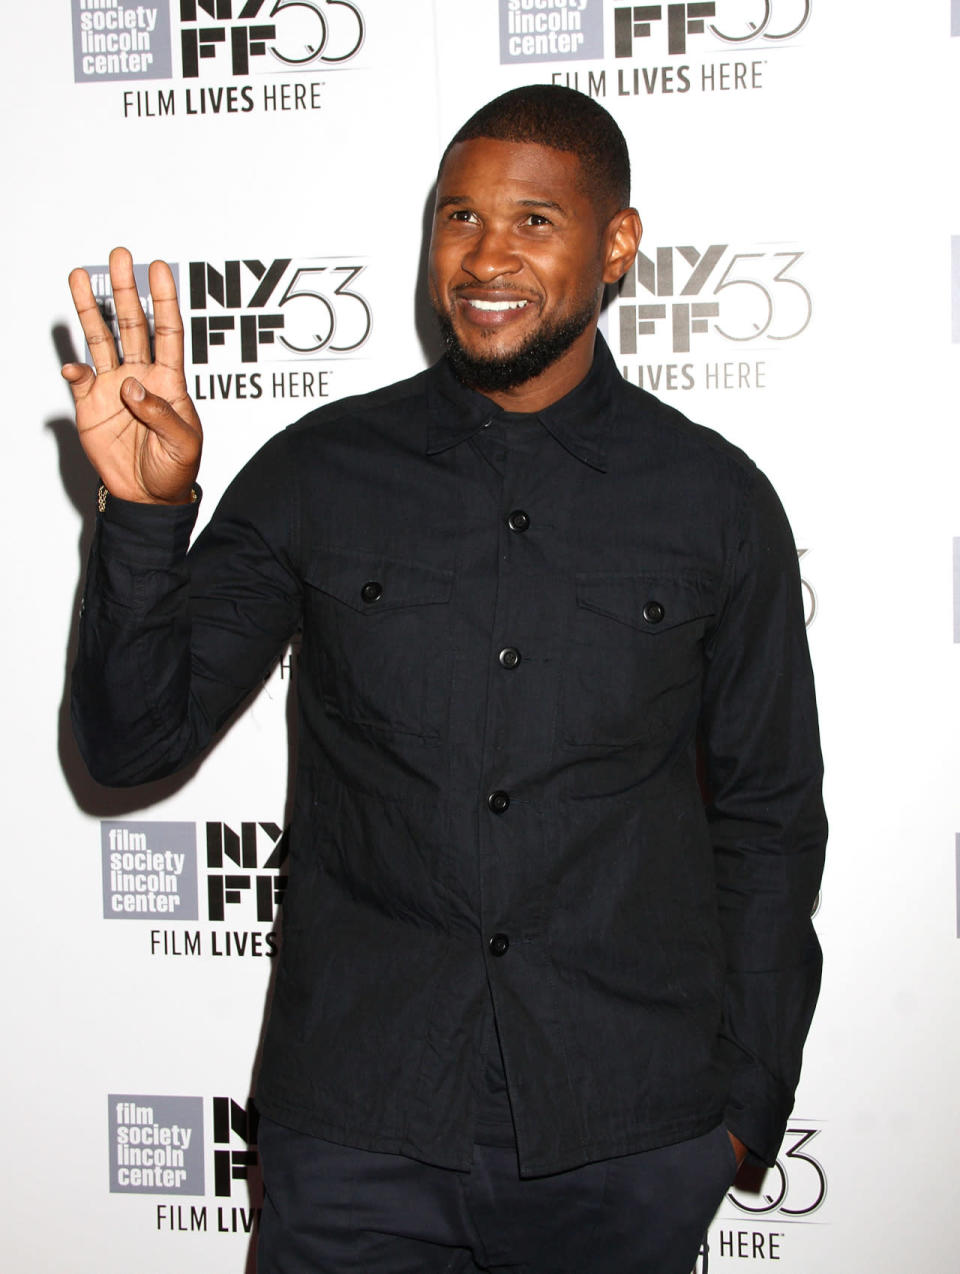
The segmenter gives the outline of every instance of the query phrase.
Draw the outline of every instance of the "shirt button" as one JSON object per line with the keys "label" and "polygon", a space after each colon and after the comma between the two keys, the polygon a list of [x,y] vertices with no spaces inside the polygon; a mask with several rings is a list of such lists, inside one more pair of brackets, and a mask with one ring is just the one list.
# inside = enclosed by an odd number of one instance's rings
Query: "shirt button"
{"label": "shirt button", "polygon": [[527,513],[522,510],[514,510],[509,515],[507,521],[509,527],[512,531],[520,533],[526,531],[529,527],[530,523],[530,519]]}
{"label": "shirt button", "polygon": [[500,957],[504,955],[510,947],[509,938],[506,934],[498,933],[491,937],[488,944],[492,955],[496,957]]}
{"label": "shirt button", "polygon": [[502,790],[498,790],[493,792],[488,796],[487,801],[489,807],[492,812],[499,814],[505,812],[509,806],[510,800],[508,793]]}
{"label": "shirt button", "polygon": [[361,598],[366,603],[373,603],[379,600],[382,595],[382,587],[380,583],[376,581],[369,581],[364,583],[360,591]]}
{"label": "shirt button", "polygon": [[651,600],[645,604],[642,614],[644,619],[649,623],[653,624],[657,624],[661,622],[666,614],[663,605],[657,601]]}
{"label": "shirt button", "polygon": [[515,669],[521,660],[520,652],[514,648],[508,647],[500,651],[498,658],[500,665],[506,669]]}

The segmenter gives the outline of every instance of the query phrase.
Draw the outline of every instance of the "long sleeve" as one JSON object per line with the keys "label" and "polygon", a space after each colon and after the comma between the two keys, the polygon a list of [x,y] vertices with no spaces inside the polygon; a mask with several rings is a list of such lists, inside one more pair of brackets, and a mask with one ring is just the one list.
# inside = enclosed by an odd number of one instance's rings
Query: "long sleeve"
{"label": "long sleeve", "polygon": [[296,494],[283,462],[284,440],[281,434],[264,448],[233,481],[205,531],[187,552],[198,506],[174,508],[135,504],[109,498],[98,520],[88,568],[72,688],[72,719],[81,752],[92,775],[101,782],[125,787],[173,772],[197,754],[245,696],[261,682],[300,618],[300,587],[289,558],[296,527]]}
{"label": "long sleeve", "polygon": [[821,799],[822,771],[812,673],[808,654],[796,552],[786,517],[769,483],[760,473],[747,500],[739,548],[724,612],[708,646],[702,722],[707,785],[720,915],[727,961],[722,1042],[733,1076],[726,1116],[727,1126],[767,1163],[774,1162],[793,1103],[803,1048],[819,990],[822,955],[810,918],[822,872],[827,827]]}

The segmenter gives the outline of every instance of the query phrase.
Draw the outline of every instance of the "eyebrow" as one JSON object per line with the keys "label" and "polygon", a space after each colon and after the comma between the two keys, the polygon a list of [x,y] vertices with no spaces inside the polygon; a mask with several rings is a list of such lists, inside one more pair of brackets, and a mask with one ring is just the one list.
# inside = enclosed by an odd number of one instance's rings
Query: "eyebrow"
{"label": "eyebrow", "polygon": [[[556,212],[562,215],[566,215],[566,209],[555,201],[547,199],[519,199],[514,201],[517,208],[544,209]],[[440,211],[449,206],[465,206],[476,202],[465,195],[448,195],[437,200],[436,209]]]}

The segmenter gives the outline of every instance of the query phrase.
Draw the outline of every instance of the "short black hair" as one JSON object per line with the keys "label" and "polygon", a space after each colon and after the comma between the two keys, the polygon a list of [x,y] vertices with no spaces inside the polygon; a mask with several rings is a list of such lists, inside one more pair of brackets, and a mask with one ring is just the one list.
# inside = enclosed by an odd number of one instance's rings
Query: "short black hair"
{"label": "short black hair", "polygon": [[440,169],[452,147],[462,142],[480,138],[541,145],[575,154],[580,161],[585,187],[595,198],[605,217],[630,205],[630,166],[627,144],[615,119],[598,103],[580,92],[558,85],[534,84],[510,90],[480,108],[454,135],[441,158]]}

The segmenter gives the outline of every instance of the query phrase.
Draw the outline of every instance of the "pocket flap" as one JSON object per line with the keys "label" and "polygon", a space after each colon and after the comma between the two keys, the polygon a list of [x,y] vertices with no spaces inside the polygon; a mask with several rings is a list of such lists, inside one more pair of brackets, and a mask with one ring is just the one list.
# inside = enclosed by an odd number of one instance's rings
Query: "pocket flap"
{"label": "pocket flap", "polygon": [[315,553],[307,565],[304,578],[310,586],[325,593],[359,613],[371,615],[396,608],[447,603],[451,597],[453,585],[453,571],[357,550],[336,549]]}
{"label": "pocket flap", "polygon": [[662,572],[646,572],[633,574],[601,574],[579,573],[576,578],[577,600],[579,606],[653,635],[668,631],[686,623],[712,616],[716,608],[716,590],[713,582],[708,576],[698,573]]}

